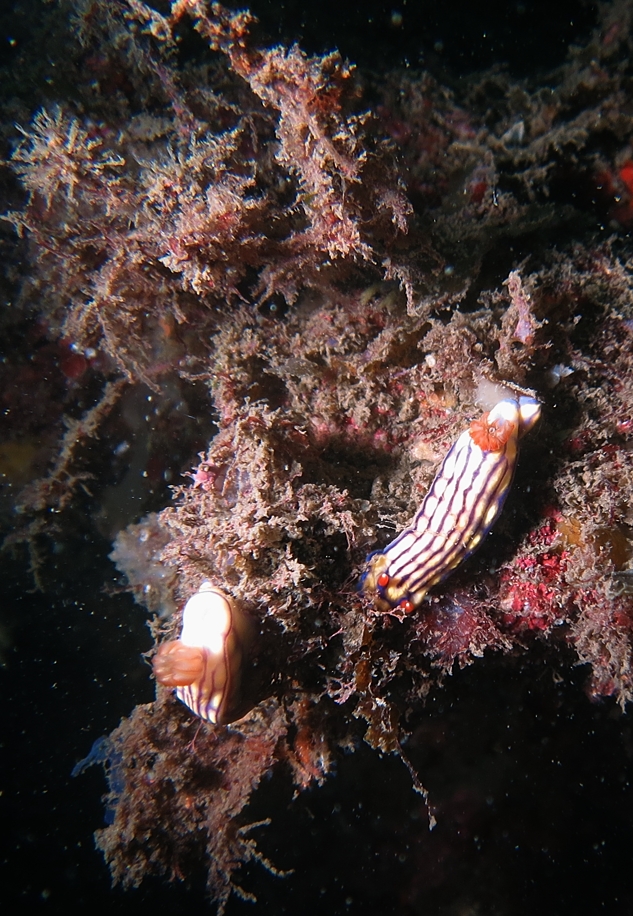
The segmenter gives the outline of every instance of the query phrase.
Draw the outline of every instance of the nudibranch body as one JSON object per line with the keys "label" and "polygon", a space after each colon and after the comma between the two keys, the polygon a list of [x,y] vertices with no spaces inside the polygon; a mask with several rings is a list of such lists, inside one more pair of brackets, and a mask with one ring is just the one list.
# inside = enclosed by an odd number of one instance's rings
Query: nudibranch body
{"label": "nudibranch body", "polygon": [[238,605],[206,580],[200,588],[187,602],[183,611],[182,628],[179,639],[163,643],[159,648],[153,660],[153,668],[156,680],[166,686],[176,688],[176,694],[195,714],[212,723],[223,724],[232,721],[231,714],[239,685],[241,664],[250,636],[250,622]]}
{"label": "nudibranch body", "polygon": [[513,478],[517,460],[519,439],[532,428],[540,417],[540,403],[531,396],[502,399],[458,438],[447,454],[412,524],[382,551],[371,556],[362,584],[363,592],[373,596],[380,610],[400,608],[409,614],[421,603],[430,588],[441,581],[476,549],[500,513]]}

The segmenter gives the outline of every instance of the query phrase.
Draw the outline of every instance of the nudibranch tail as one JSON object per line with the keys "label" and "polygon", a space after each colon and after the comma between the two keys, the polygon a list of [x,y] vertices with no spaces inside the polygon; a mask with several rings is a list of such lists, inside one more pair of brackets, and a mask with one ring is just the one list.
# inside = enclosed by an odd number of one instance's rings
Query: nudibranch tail
{"label": "nudibranch tail", "polygon": [[541,414],[541,405],[539,401],[534,398],[526,396],[522,396],[518,398],[519,408],[519,438],[521,438],[535,426],[540,418]]}
{"label": "nudibranch tail", "polygon": [[372,595],[380,610],[399,608],[406,613],[413,611],[422,601],[430,588],[441,581],[477,548],[500,513],[513,478],[517,460],[519,439],[534,426],[540,415],[540,403],[533,397],[503,399],[460,436],[448,452],[412,524],[381,552],[374,554],[362,582],[364,592]]}
{"label": "nudibranch tail", "polygon": [[222,724],[231,721],[231,713],[239,685],[242,659],[250,637],[250,622],[237,604],[221,591],[205,581],[200,588],[187,602],[183,611],[182,628],[179,639],[162,644],[154,658],[153,665],[156,679],[165,686],[176,687],[176,694],[195,714],[212,723]]}

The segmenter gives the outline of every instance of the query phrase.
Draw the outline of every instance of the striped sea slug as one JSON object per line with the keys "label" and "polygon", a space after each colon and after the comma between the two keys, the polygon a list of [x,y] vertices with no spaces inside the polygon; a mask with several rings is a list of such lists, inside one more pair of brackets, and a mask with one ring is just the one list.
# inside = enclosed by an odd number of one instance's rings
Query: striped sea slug
{"label": "striped sea slug", "polygon": [[540,416],[541,405],[533,396],[506,397],[472,424],[451,447],[411,525],[383,550],[372,555],[361,585],[363,591],[372,597],[380,610],[387,611],[398,607],[408,614],[419,606],[430,588],[441,581],[476,549],[500,513],[513,478],[517,460],[519,439],[534,426]]}
{"label": "striped sea slug", "polygon": [[184,607],[180,637],[162,644],[153,659],[153,670],[157,681],[167,687],[175,687],[177,697],[198,716],[214,724],[225,724],[233,720],[232,714],[239,686],[242,660],[251,635],[250,621],[236,603],[208,581],[204,581],[198,591],[191,596]]}

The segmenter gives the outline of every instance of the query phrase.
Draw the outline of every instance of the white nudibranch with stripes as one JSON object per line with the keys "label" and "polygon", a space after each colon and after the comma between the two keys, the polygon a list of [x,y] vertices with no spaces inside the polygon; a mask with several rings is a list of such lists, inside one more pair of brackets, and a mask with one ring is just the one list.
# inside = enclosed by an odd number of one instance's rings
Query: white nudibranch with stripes
{"label": "white nudibranch with stripes", "polygon": [[167,687],[176,687],[176,696],[201,718],[215,724],[225,724],[231,721],[240,680],[240,669],[251,634],[251,622],[234,601],[208,581],[204,581],[197,592],[188,599],[183,611],[180,638],[161,644],[153,660],[153,670],[157,681]]}
{"label": "white nudibranch with stripes", "polygon": [[382,551],[372,555],[361,585],[364,592],[373,597],[378,608],[384,611],[398,608],[408,614],[418,607],[430,589],[445,578],[476,549],[500,514],[514,475],[518,454],[518,441],[537,423],[542,407],[534,397],[505,397],[466,430],[451,447],[411,525]]}

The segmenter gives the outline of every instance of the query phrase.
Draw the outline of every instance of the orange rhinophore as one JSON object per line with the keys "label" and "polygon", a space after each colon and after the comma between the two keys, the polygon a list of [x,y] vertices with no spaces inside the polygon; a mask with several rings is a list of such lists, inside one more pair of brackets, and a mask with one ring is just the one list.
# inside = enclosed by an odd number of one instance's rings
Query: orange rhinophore
{"label": "orange rhinophore", "polygon": [[202,676],[204,665],[203,648],[186,645],[179,639],[163,643],[159,648],[153,660],[153,670],[157,681],[165,686],[172,687],[189,686]]}
{"label": "orange rhinophore", "polygon": [[490,413],[486,412],[482,417],[472,422],[469,431],[471,437],[474,443],[482,450],[496,452],[501,451],[513,433],[514,427],[512,422],[504,419],[490,420]]}

